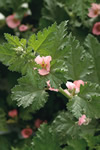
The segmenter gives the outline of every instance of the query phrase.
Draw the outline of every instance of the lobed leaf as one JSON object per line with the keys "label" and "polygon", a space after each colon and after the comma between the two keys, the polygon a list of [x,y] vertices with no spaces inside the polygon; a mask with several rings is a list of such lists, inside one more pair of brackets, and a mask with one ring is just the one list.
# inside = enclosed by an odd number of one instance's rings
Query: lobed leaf
{"label": "lobed leaf", "polygon": [[47,100],[48,95],[45,91],[44,87],[45,85],[43,84],[42,86],[42,82],[43,81],[39,80],[39,76],[36,74],[37,75],[30,73],[28,75],[21,78],[20,78],[18,82],[19,82],[19,85],[16,85],[12,90],[12,99],[17,101],[18,102],[18,106],[21,106],[21,104],[24,108],[27,107],[32,104],[33,112],[41,108],[42,107],[43,107]]}

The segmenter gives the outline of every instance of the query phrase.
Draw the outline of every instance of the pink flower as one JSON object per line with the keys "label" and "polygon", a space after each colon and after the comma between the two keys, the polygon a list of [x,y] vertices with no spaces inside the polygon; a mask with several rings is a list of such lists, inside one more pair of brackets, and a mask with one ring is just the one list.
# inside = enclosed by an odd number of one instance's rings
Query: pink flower
{"label": "pink flower", "polygon": [[50,84],[50,80],[47,81],[47,86],[48,86],[50,91],[53,91],[58,92],[58,89],[51,88]]}
{"label": "pink flower", "polygon": [[8,26],[9,27],[13,29],[19,26],[20,24],[20,20],[19,20],[15,18],[15,14],[14,14],[12,15],[11,15],[6,18],[6,22]]}
{"label": "pink flower", "polygon": [[23,24],[19,26],[19,31],[22,32],[27,31],[28,30],[28,26],[27,26]]}
{"label": "pink flower", "polygon": [[35,62],[41,66],[42,68],[43,69],[38,69],[40,75],[44,76],[45,75],[49,74],[50,70],[50,61],[52,60],[51,56],[45,56],[47,57],[41,56],[43,57],[38,56],[35,58]]}
{"label": "pink flower", "polygon": [[70,94],[69,91],[71,92],[72,91],[75,89],[75,93],[79,93],[80,91],[80,85],[84,85],[84,82],[81,80],[75,80],[77,81],[72,82],[74,83],[67,81],[66,85],[68,89],[69,90],[63,90],[69,95]]}
{"label": "pink flower", "polygon": [[36,122],[34,124],[36,128],[39,128],[42,123],[47,123],[47,120],[43,121],[43,120],[38,119],[34,121]]}
{"label": "pink flower", "polygon": [[86,115],[82,115],[79,119],[78,124],[80,126],[86,122]]}
{"label": "pink flower", "polygon": [[100,35],[100,22],[98,22],[94,24],[92,31],[92,33],[96,35]]}
{"label": "pink flower", "polygon": [[99,14],[100,16],[100,4],[92,3],[92,6],[89,10],[88,16],[92,18],[94,18],[98,16]]}
{"label": "pink flower", "polygon": [[29,138],[32,134],[33,132],[31,128],[26,128],[21,131],[21,135],[25,138]]}
{"label": "pink flower", "polygon": [[12,117],[13,118],[17,116],[18,115],[18,111],[15,109],[13,110],[12,110],[8,112],[8,116]]}

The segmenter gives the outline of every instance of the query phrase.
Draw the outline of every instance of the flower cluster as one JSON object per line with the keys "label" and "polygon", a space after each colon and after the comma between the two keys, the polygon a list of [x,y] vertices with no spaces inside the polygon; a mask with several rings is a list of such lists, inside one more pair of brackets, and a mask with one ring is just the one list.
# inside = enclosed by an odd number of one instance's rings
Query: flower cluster
{"label": "flower cluster", "polygon": [[[92,5],[90,9],[89,10],[88,16],[91,18],[95,18],[99,16],[100,14],[100,4],[92,3]],[[92,33],[96,35],[100,35],[100,22],[96,22],[93,26]]]}
{"label": "flower cluster", "polygon": [[23,24],[21,26],[21,21],[20,20],[16,18],[16,14],[15,13],[11,15],[10,15],[6,18],[6,22],[8,26],[8,27],[13,29],[18,27],[19,31],[23,32],[24,31],[28,30],[28,26]]}
{"label": "flower cluster", "polygon": [[66,94],[70,96],[74,96],[76,94],[80,92],[80,86],[83,85],[84,87],[84,81],[80,80],[75,80],[77,81],[72,82],[74,83],[67,81],[66,85],[68,89],[66,89],[64,90]]}

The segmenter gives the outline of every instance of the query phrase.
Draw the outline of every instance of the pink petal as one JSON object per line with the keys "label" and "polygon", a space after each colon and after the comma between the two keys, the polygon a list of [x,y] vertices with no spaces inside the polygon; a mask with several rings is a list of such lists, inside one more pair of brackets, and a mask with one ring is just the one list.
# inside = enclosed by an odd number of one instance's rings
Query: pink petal
{"label": "pink petal", "polygon": [[50,61],[52,60],[51,56],[45,56],[47,57],[43,57],[43,59],[45,63],[46,65],[47,63],[46,70],[49,71],[50,71]]}
{"label": "pink petal", "polygon": [[38,55],[35,59],[35,62],[38,64],[42,64],[43,58]]}
{"label": "pink petal", "polygon": [[66,85],[69,90],[73,90],[75,88],[75,84],[71,82],[67,81]]}
{"label": "pink petal", "polygon": [[52,88],[50,86],[49,90],[52,91],[58,92],[60,90]]}
{"label": "pink petal", "polygon": [[38,69],[39,74],[43,76],[49,74],[49,72],[47,70],[43,69]]}
{"label": "pink petal", "polygon": [[50,80],[47,81],[47,86],[50,87]]}
{"label": "pink petal", "polygon": [[50,91],[53,91],[58,92],[60,90],[52,88],[51,88],[50,84],[50,80],[47,81],[47,86],[48,86]]}
{"label": "pink petal", "polygon": [[51,59],[52,60],[51,56],[50,56],[43,57],[44,60],[46,64],[50,63]]}
{"label": "pink petal", "polygon": [[80,126],[86,122],[85,118],[86,120],[86,115],[82,115],[79,119],[78,124]]}
{"label": "pink petal", "polygon": [[81,83],[83,85],[84,85],[84,81],[80,80],[77,80],[72,83],[74,83],[76,87],[80,88]]}

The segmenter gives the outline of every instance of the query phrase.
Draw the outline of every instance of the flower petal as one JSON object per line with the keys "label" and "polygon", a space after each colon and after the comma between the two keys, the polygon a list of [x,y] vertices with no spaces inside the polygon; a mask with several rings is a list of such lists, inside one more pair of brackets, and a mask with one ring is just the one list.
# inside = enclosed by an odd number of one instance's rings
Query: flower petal
{"label": "flower petal", "polygon": [[39,74],[43,76],[49,74],[49,72],[47,70],[43,69],[38,69]]}

